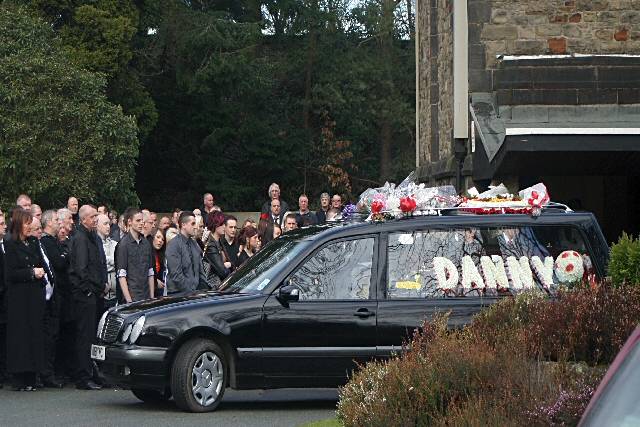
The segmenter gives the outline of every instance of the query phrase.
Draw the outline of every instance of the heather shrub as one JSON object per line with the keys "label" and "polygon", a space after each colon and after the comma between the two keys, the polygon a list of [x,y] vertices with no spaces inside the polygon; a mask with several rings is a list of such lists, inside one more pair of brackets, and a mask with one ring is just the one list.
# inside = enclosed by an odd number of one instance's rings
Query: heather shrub
{"label": "heather shrub", "polygon": [[588,288],[578,290],[559,292],[556,299],[530,305],[529,312],[530,321],[523,325],[522,332],[531,356],[549,360],[584,362],[593,365],[611,363],[626,340],[640,322],[640,287],[625,287],[613,288],[606,286],[599,286],[592,289]]}
{"label": "heather shrub", "polygon": [[607,366],[597,364],[610,363],[640,320],[640,287],[599,287],[581,288],[561,292],[553,299],[539,293],[526,293],[513,298],[506,298],[476,316],[473,322],[462,330],[446,330],[447,316],[438,316],[415,334],[411,343],[411,350],[385,363],[377,362],[365,365],[340,392],[338,416],[345,426],[395,426],[418,425],[457,426],[576,425]]}
{"label": "heather shrub", "polygon": [[[412,341],[410,351],[386,363],[376,362],[369,364],[356,374],[341,391],[338,406],[338,416],[346,426],[456,425],[456,419],[464,419],[470,412],[479,425],[507,425],[503,421],[512,419],[514,424],[528,421],[526,413],[536,396],[551,392],[544,374],[540,372],[540,364],[527,357],[520,342],[516,339],[494,348],[467,331],[446,331],[446,316],[437,318],[436,323],[425,323],[422,333],[416,333]],[[488,397],[487,401],[477,402],[478,397]]]}
{"label": "heather shrub", "polygon": [[618,242],[612,246],[610,251],[609,274],[614,286],[631,285],[635,286],[640,285],[640,238],[634,238],[623,232]]}

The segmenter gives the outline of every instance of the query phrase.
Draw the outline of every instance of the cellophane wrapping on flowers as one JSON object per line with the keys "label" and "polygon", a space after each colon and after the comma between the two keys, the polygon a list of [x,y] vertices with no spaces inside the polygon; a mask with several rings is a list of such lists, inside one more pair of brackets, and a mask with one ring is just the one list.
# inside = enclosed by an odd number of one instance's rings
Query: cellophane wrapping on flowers
{"label": "cellophane wrapping on flowers", "polygon": [[370,188],[364,191],[360,196],[359,201],[357,206],[361,212],[371,212],[371,207],[372,203],[377,202],[382,203],[383,207],[382,211],[397,217],[402,215],[400,208],[400,199],[407,197],[412,197],[416,202],[416,214],[426,213],[431,210],[436,209],[455,207],[460,201],[454,186],[449,185],[434,187],[426,187],[424,183],[416,183],[416,175],[414,171],[397,186],[393,183],[386,182],[384,186],[377,188]]}

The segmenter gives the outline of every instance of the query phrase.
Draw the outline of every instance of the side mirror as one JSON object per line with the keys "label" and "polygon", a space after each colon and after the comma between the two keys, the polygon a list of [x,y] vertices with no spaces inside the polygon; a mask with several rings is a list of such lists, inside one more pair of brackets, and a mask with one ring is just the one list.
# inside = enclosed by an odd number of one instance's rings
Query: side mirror
{"label": "side mirror", "polygon": [[284,306],[288,307],[289,303],[299,301],[299,290],[297,287],[290,285],[283,285],[278,290],[277,298]]}

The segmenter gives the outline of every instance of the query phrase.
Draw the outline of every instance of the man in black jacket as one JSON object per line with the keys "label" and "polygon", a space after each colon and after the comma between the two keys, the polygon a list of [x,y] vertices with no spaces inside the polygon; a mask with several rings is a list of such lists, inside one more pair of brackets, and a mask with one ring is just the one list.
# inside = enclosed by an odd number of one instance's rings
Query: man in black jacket
{"label": "man in black jacket", "polygon": [[45,307],[45,315],[44,319],[45,331],[45,367],[41,379],[44,386],[57,388],[61,388],[64,385],[55,379],[55,368],[54,364],[56,357],[56,349],[59,335],[61,306],[63,296],[60,290],[66,285],[64,281],[68,276],[68,257],[66,252],[58,242],[57,236],[59,225],[57,211],[53,210],[47,210],[42,215],[42,221],[43,231],[40,243],[48,260],[55,281],[55,285],[51,292],[51,296],[47,291],[47,301]]}
{"label": "man in black jacket", "polygon": [[96,390],[102,388],[93,381],[93,365],[90,355],[91,347],[96,331],[96,308],[97,300],[105,290],[107,284],[102,282],[102,272],[104,260],[100,252],[95,232],[97,225],[98,212],[93,206],[83,205],[79,211],[79,225],[70,246],[70,261],[69,274],[75,306],[76,316],[76,354],[78,366],[77,389]]}

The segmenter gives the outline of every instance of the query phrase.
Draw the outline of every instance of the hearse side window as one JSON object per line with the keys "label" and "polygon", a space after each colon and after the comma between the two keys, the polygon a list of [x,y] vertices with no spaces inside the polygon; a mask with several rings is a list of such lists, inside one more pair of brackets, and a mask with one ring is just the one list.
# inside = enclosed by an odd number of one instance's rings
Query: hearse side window
{"label": "hearse side window", "polygon": [[368,299],[372,272],[374,237],[352,240],[347,240],[330,243],[307,259],[289,279],[289,284],[297,286],[300,290],[300,300],[332,300],[343,299],[347,300],[362,299]]}
{"label": "hearse side window", "polygon": [[583,237],[577,229],[567,226],[515,226],[499,228],[484,227],[463,229],[431,230],[390,234],[388,242],[387,298],[433,298],[511,294],[534,288],[554,292],[560,285],[571,286],[583,280],[587,280],[595,273]]}

